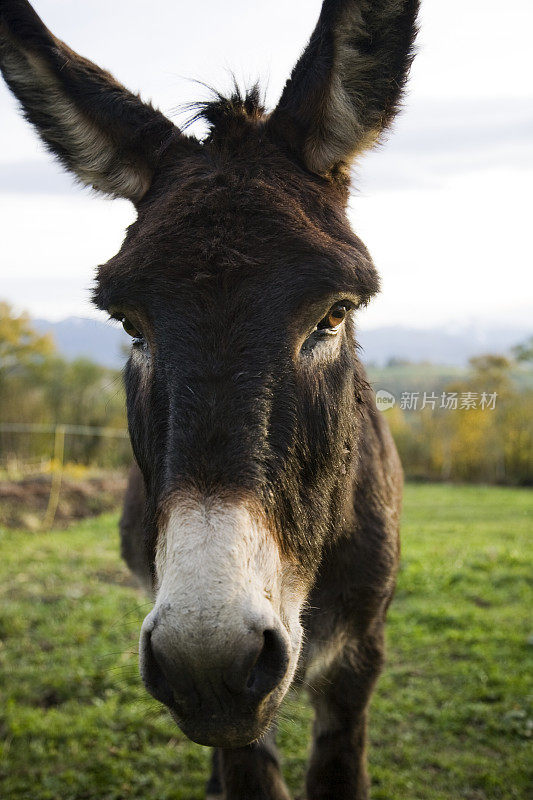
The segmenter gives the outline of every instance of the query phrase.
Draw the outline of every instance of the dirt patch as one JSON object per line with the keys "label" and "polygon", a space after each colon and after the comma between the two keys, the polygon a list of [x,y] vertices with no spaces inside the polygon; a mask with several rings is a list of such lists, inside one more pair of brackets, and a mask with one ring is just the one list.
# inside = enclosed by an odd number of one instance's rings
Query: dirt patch
{"label": "dirt patch", "polygon": [[[59,500],[53,527],[66,527],[70,522],[97,515],[120,507],[126,489],[127,477],[123,472],[113,472],[81,479],[64,476],[61,485]],[[0,525],[8,527],[40,529],[48,504],[51,485],[51,475],[37,475],[14,481],[0,481]]]}

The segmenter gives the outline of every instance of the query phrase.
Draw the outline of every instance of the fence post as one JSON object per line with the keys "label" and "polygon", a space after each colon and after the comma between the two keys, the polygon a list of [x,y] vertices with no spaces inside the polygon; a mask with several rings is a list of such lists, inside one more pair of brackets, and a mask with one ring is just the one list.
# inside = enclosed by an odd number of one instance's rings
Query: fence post
{"label": "fence post", "polygon": [[52,527],[55,517],[59,501],[62,479],[64,459],[65,425],[56,425],[54,432],[54,455],[52,477],[49,499],[42,525],[43,529],[48,530]]}

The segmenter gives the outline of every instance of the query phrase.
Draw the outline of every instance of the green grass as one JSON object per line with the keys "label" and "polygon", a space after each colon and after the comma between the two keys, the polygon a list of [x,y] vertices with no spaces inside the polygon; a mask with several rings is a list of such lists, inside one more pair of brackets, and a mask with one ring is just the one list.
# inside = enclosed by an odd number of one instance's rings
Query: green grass
{"label": "green grass", "polygon": [[[532,637],[531,539],[532,495],[525,490],[423,485],[406,487],[403,533],[403,563],[396,600],[391,608],[388,630],[388,664],[372,701],[370,763],[374,800],[481,800],[530,798],[533,784]],[[47,534],[0,531],[0,793],[2,800],[62,800],[138,798],[157,800],[194,800],[203,796],[209,751],[188,742],[141,686],[135,659],[139,624],[149,607],[130,583],[117,555],[116,516],[110,515]],[[284,703],[280,731],[285,776],[293,792],[301,793],[309,740],[310,711],[303,698],[294,695]]]}

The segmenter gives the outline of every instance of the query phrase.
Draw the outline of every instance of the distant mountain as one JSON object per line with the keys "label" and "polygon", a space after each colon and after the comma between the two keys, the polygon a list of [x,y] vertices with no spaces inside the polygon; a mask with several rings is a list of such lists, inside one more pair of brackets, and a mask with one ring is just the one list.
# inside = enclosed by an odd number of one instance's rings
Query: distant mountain
{"label": "distant mountain", "polygon": [[521,327],[487,327],[471,326],[451,330],[447,328],[423,329],[415,329],[398,326],[389,326],[368,330],[359,330],[358,335],[364,361],[381,366],[385,365],[392,359],[420,362],[424,361],[440,364],[463,366],[472,356],[488,353],[506,354],[513,346],[529,338],[532,334],[531,328]]}
{"label": "distant mountain", "polygon": [[129,337],[125,334],[120,325],[103,322],[92,318],[70,317],[57,322],[52,322],[41,319],[36,319],[31,322],[40,333],[51,333],[59,352],[69,360],[82,357],[89,359],[109,368],[121,368],[125,362],[126,358],[122,348],[129,345]]}
{"label": "distant mountain", "polygon": [[[368,330],[360,330],[358,336],[364,361],[379,366],[385,365],[393,359],[401,361],[422,362],[460,366],[464,365],[471,356],[489,352],[496,353],[507,353],[511,347],[531,336],[531,330],[526,328],[492,328],[470,327],[451,331],[445,328],[419,330],[397,326],[389,326]],[[41,333],[49,332],[53,335],[59,352],[69,359],[85,357],[108,367],[121,368],[125,361],[123,347],[128,345],[129,339],[120,327],[91,318],[71,317],[56,323],[40,319],[32,321]]]}

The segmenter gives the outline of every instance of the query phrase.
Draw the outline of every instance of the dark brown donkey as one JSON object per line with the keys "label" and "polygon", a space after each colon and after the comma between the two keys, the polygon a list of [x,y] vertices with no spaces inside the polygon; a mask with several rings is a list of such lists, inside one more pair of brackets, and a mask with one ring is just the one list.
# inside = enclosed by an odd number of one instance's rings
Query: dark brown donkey
{"label": "dark brown donkey", "polygon": [[272,114],[261,108],[257,90],[204,103],[198,113],[209,122],[209,135],[202,142],[186,136],[169,120],[53,36],[25,0],[0,0],[0,62],[6,81],[51,151],[83,182],[103,192],[132,200],[139,214],[118,254],[99,269],[93,300],[121,322],[133,341],[126,377],[129,429],[138,467],[132,473],[121,529],[125,559],[153,593],[154,605],[141,627],[140,666],[145,688],[168,707],[177,723],[192,740],[216,747],[208,795],[232,800],[287,799],[274,745],[274,718],[291,682],[305,681],[317,715],[307,786],[308,800],[363,800],[369,793],[365,762],[365,711],[382,663],[384,619],[395,586],[402,476],[396,451],[367,384],[355,341],[355,314],[378,290],[378,277],[366,248],[350,229],[345,212],[351,162],[376,142],[395,115],[411,62],[418,0],[326,0],[314,32]]}

